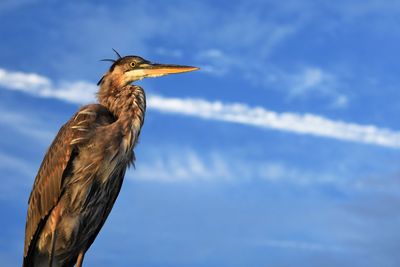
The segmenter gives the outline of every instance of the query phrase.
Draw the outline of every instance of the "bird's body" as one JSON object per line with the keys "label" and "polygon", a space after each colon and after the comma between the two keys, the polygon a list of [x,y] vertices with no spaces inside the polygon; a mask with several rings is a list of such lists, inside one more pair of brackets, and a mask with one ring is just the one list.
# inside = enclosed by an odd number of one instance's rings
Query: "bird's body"
{"label": "bird's body", "polygon": [[[93,104],[82,107],[60,130],[45,156],[36,178],[29,200],[25,238],[23,267],[44,266],[81,266],[85,252],[89,249],[103,225],[109,214],[119,193],[127,167],[135,160],[133,149],[137,142],[144,120],[146,105],[145,94],[142,88],[129,83],[138,79],[137,70],[144,71],[146,66],[151,66],[154,73],[154,66],[163,66],[156,64],[151,64],[139,57],[130,56],[118,59],[99,82],[100,88],[98,95],[99,104]],[[171,71],[173,65],[164,65],[164,71],[169,67]],[[123,75],[131,71],[128,78]],[[178,73],[169,71],[165,73]],[[185,71],[190,71],[188,66]],[[185,66],[181,66],[183,72]]]}

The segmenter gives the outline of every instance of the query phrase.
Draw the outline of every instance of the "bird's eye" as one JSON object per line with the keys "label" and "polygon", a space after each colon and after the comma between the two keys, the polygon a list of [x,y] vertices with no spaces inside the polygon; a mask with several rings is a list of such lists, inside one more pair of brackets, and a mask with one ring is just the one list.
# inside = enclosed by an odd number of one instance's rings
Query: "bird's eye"
{"label": "bird's eye", "polygon": [[136,66],[136,62],[131,62],[130,65],[130,67],[134,68]]}

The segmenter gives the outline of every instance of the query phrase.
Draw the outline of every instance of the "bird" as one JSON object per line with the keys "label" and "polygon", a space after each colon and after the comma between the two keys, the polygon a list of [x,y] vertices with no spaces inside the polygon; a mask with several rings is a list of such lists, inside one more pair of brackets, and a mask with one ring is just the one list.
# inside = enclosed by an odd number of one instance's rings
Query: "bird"
{"label": "bird", "polygon": [[132,83],[147,77],[155,77],[198,70],[197,67],[178,65],[153,63],[139,56],[130,55],[122,57],[117,51],[113,49],[118,58],[102,60],[112,62],[110,68],[101,78],[98,83],[97,103],[83,106],[61,128],[46,153],[37,174],[29,197],[25,231],[23,267],[47,267],[82,266],[85,254],[94,241],[105,222],[119,194],[127,168],[135,162],[135,155],[133,150],[137,143],[144,121],[146,109],[146,99],[144,89]]}

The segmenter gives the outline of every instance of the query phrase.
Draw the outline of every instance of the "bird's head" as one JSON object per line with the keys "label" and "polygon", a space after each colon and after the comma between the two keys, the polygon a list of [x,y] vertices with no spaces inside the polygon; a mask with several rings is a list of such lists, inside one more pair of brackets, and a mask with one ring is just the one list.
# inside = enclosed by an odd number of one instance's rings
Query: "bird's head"
{"label": "bird's head", "polygon": [[111,83],[117,86],[124,86],[138,80],[149,77],[158,77],[166,75],[186,72],[193,71],[199,69],[196,67],[179,65],[165,64],[153,63],[138,56],[127,56],[121,57],[118,52],[114,50],[119,58],[115,60],[110,59],[106,59],[102,61],[109,61],[113,62],[113,63],[108,71],[101,79],[98,83],[99,86],[103,83],[105,79],[110,79]]}

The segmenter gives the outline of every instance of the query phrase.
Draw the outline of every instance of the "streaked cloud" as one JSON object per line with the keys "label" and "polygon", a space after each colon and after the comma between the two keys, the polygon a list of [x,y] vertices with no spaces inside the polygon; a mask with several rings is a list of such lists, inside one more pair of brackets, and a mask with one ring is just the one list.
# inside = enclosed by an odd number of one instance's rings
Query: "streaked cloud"
{"label": "streaked cloud", "polygon": [[165,112],[188,115],[207,119],[225,121],[264,128],[274,129],[302,134],[307,134],[315,136],[327,137],[342,140],[379,145],[389,147],[396,148],[400,148],[400,132],[377,127],[373,125],[362,125],[358,124],[332,120],[324,117],[312,114],[300,114],[288,112],[279,113],[260,107],[250,107],[246,104],[238,103],[228,104],[218,101],[211,102],[206,100],[195,99],[166,98],[154,95],[149,98],[149,106],[155,109]]}
{"label": "streaked cloud", "polygon": [[[230,122],[262,128],[273,129],[295,133],[316,136],[361,143],[371,144],[394,148],[400,148],[400,132],[378,127],[373,125],[363,125],[336,120],[332,120],[315,114],[300,114],[292,112],[286,112],[280,113],[261,107],[251,107],[242,103],[224,103],[220,101],[210,101],[202,99],[185,98],[169,98],[154,94],[148,96],[148,107],[162,112],[185,115],[204,119]],[[73,82],[66,82],[55,84],[48,78],[36,74],[19,72],[11,72],[0,68],[0,85],[5,88],[21,91],[40,97],[55,98],[73,103],[81,104],[93,101],[96,89],[95,85],[83,81]]]}

